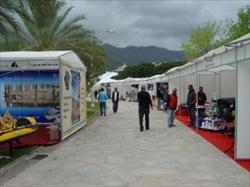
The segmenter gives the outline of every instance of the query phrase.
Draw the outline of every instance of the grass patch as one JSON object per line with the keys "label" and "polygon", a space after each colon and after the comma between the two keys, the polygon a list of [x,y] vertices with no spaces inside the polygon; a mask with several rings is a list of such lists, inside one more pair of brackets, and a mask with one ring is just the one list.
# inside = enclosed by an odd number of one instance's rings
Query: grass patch
{"label": "grass patch", "polygon": [[99,112],[99,103],[98,102],[94,102],[94,106],[92,106],[92,102],[88,101],[90,102],[87,102],[87,118],[89,118]]}
{"label": "grass patch", "polygon": [[[24,155],[32,152],[35,148],[36,147],[26,147],[24,148],[14,148],[13,151],[13,157],[9,159],[7,158],[1,158],[0,161],[0,168],[12,162],[18,158]],[[0,157],[3,156],[9,156],[9,150],[7,149],[0,149]]]}

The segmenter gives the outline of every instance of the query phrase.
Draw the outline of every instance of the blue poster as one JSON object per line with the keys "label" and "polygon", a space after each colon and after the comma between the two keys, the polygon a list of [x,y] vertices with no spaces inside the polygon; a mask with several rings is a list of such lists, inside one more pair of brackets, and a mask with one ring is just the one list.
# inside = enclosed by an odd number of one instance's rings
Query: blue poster
{"label": "blue poster", "polygon": [[17,117],[34,117],[37,121],[41,123],[50,122],[55,122],[60,120],[60,109],[59,100],[60,96],[59,85],[59,72],[54,70],[53,71],[47,70],[46,71],[42,70],[43,71],[4,71],[0,72],[0,115],[2,115],[8,111],[12,116]]}
{"label": "blue poster", "polygon": [[72,116],[71,114],[72,124],[73,124],[80,121],[80,73],[76,71],[71,70],[72,80],[71,79],[72,96]]}

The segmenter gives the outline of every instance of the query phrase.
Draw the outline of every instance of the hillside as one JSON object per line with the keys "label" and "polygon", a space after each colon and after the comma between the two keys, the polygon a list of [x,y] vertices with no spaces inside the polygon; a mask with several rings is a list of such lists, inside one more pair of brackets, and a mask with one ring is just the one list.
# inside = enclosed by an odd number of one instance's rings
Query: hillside
{"label": "hillside", "polygon": [[182,60],[184,59],[184,55],[183,51],[176,51],[166,50],[168,49],[153,46],[143,47],[139,47],[129,46],[124,48],[120,48],[113,46],[109,44],[104,44],[103,47],[107,55],[107,57],[110,63],[111,63],[109,69],[113,70],[120,66],[124,63],[129,64],[152,63],[153,62],[157,63],[165,61],[177,61]]}

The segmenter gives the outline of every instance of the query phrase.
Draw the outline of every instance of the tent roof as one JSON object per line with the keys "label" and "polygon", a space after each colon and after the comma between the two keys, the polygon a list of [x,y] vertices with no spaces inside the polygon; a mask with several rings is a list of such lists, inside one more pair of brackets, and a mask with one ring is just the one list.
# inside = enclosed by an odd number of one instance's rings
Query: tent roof
{"label": "tent roof", "polygon": [[249,38],[250,40],[250,33],[247,34],[229,43],[230,44],[238,42],[242,42],[241,41],[245,44],[245,43],[249,43],[250,42]]}
{"label": "tent roof", "polygon": [[198,72],[198,74],[203,75],[208,75],[212,74],[211,75],[215,73],[219,73],[221,71],[226,71],[235,70],[236,67],[235,67],[231,65],[225,65],[221,66],[214,68],[209,69],[205,71],[202,71]]}
{"label": "tent roof", "polygon": [[226,52],[226,51],[231,49],[234,47],[230,46],[230,44],[240,43],[242,41],[243,44],[249,43],[250,41],[250,33],[247,34],[229,43],[229,45],[221,46],[221,47],[215,49],[210,51],[204,55],[194,60],[194,62],[198,62],[206,58],[211,56],[220,54]]}
{"label": "tent roof", "polygon": [[170,73],[175,71],[183,67],[184,66],[179,66],[175,67],[167,71],[167,73]]}
{"label": "tent roof", "polygon": [[102,83],[115,82],[116,82],[118,81],[111,78],[112,77],[118,75],[118,73],[116,72],[107,72],[102,75],[100,76],[99,77],[100,80],[95,84],[96,86]]}
{"label": "tent roof", "polygon": [[69,53],[71,53],[74,51],[16,51],[14,52],[0,52],[0,60],[48,60],[48,59],[52,60],[56,60],[60,57]]}
{"label": "tent roof", "polygon": [[0,52],[0,63],[2,63],[2,68],[3,66],[5,70],[13,70],[12,64],[14,60],[15,61],[19,61],[17,67],[15,67],[15,70],[20,69],[25,69],[29,70],[40,69],[38,70],[47,69],[57,69],[59,68],[58,64],[60,61],[60,63],[76,69],[78,70],[82,70],[86,71],[86,68],[80,58],[72,51],[15,51],[13,52]]}

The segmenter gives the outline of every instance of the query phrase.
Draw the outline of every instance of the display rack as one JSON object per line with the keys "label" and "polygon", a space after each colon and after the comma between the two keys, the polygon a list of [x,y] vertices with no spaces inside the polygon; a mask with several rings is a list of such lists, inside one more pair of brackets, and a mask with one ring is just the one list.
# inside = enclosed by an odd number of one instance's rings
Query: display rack
{"label": "display rack", "polygon": [[224,125],[219,124],[224,122],[222,121],[224,120],[209,118],[205,118],[204,121],[200,127],[201,129],[205,129],[209,130],[218,131],[224,130]]}

